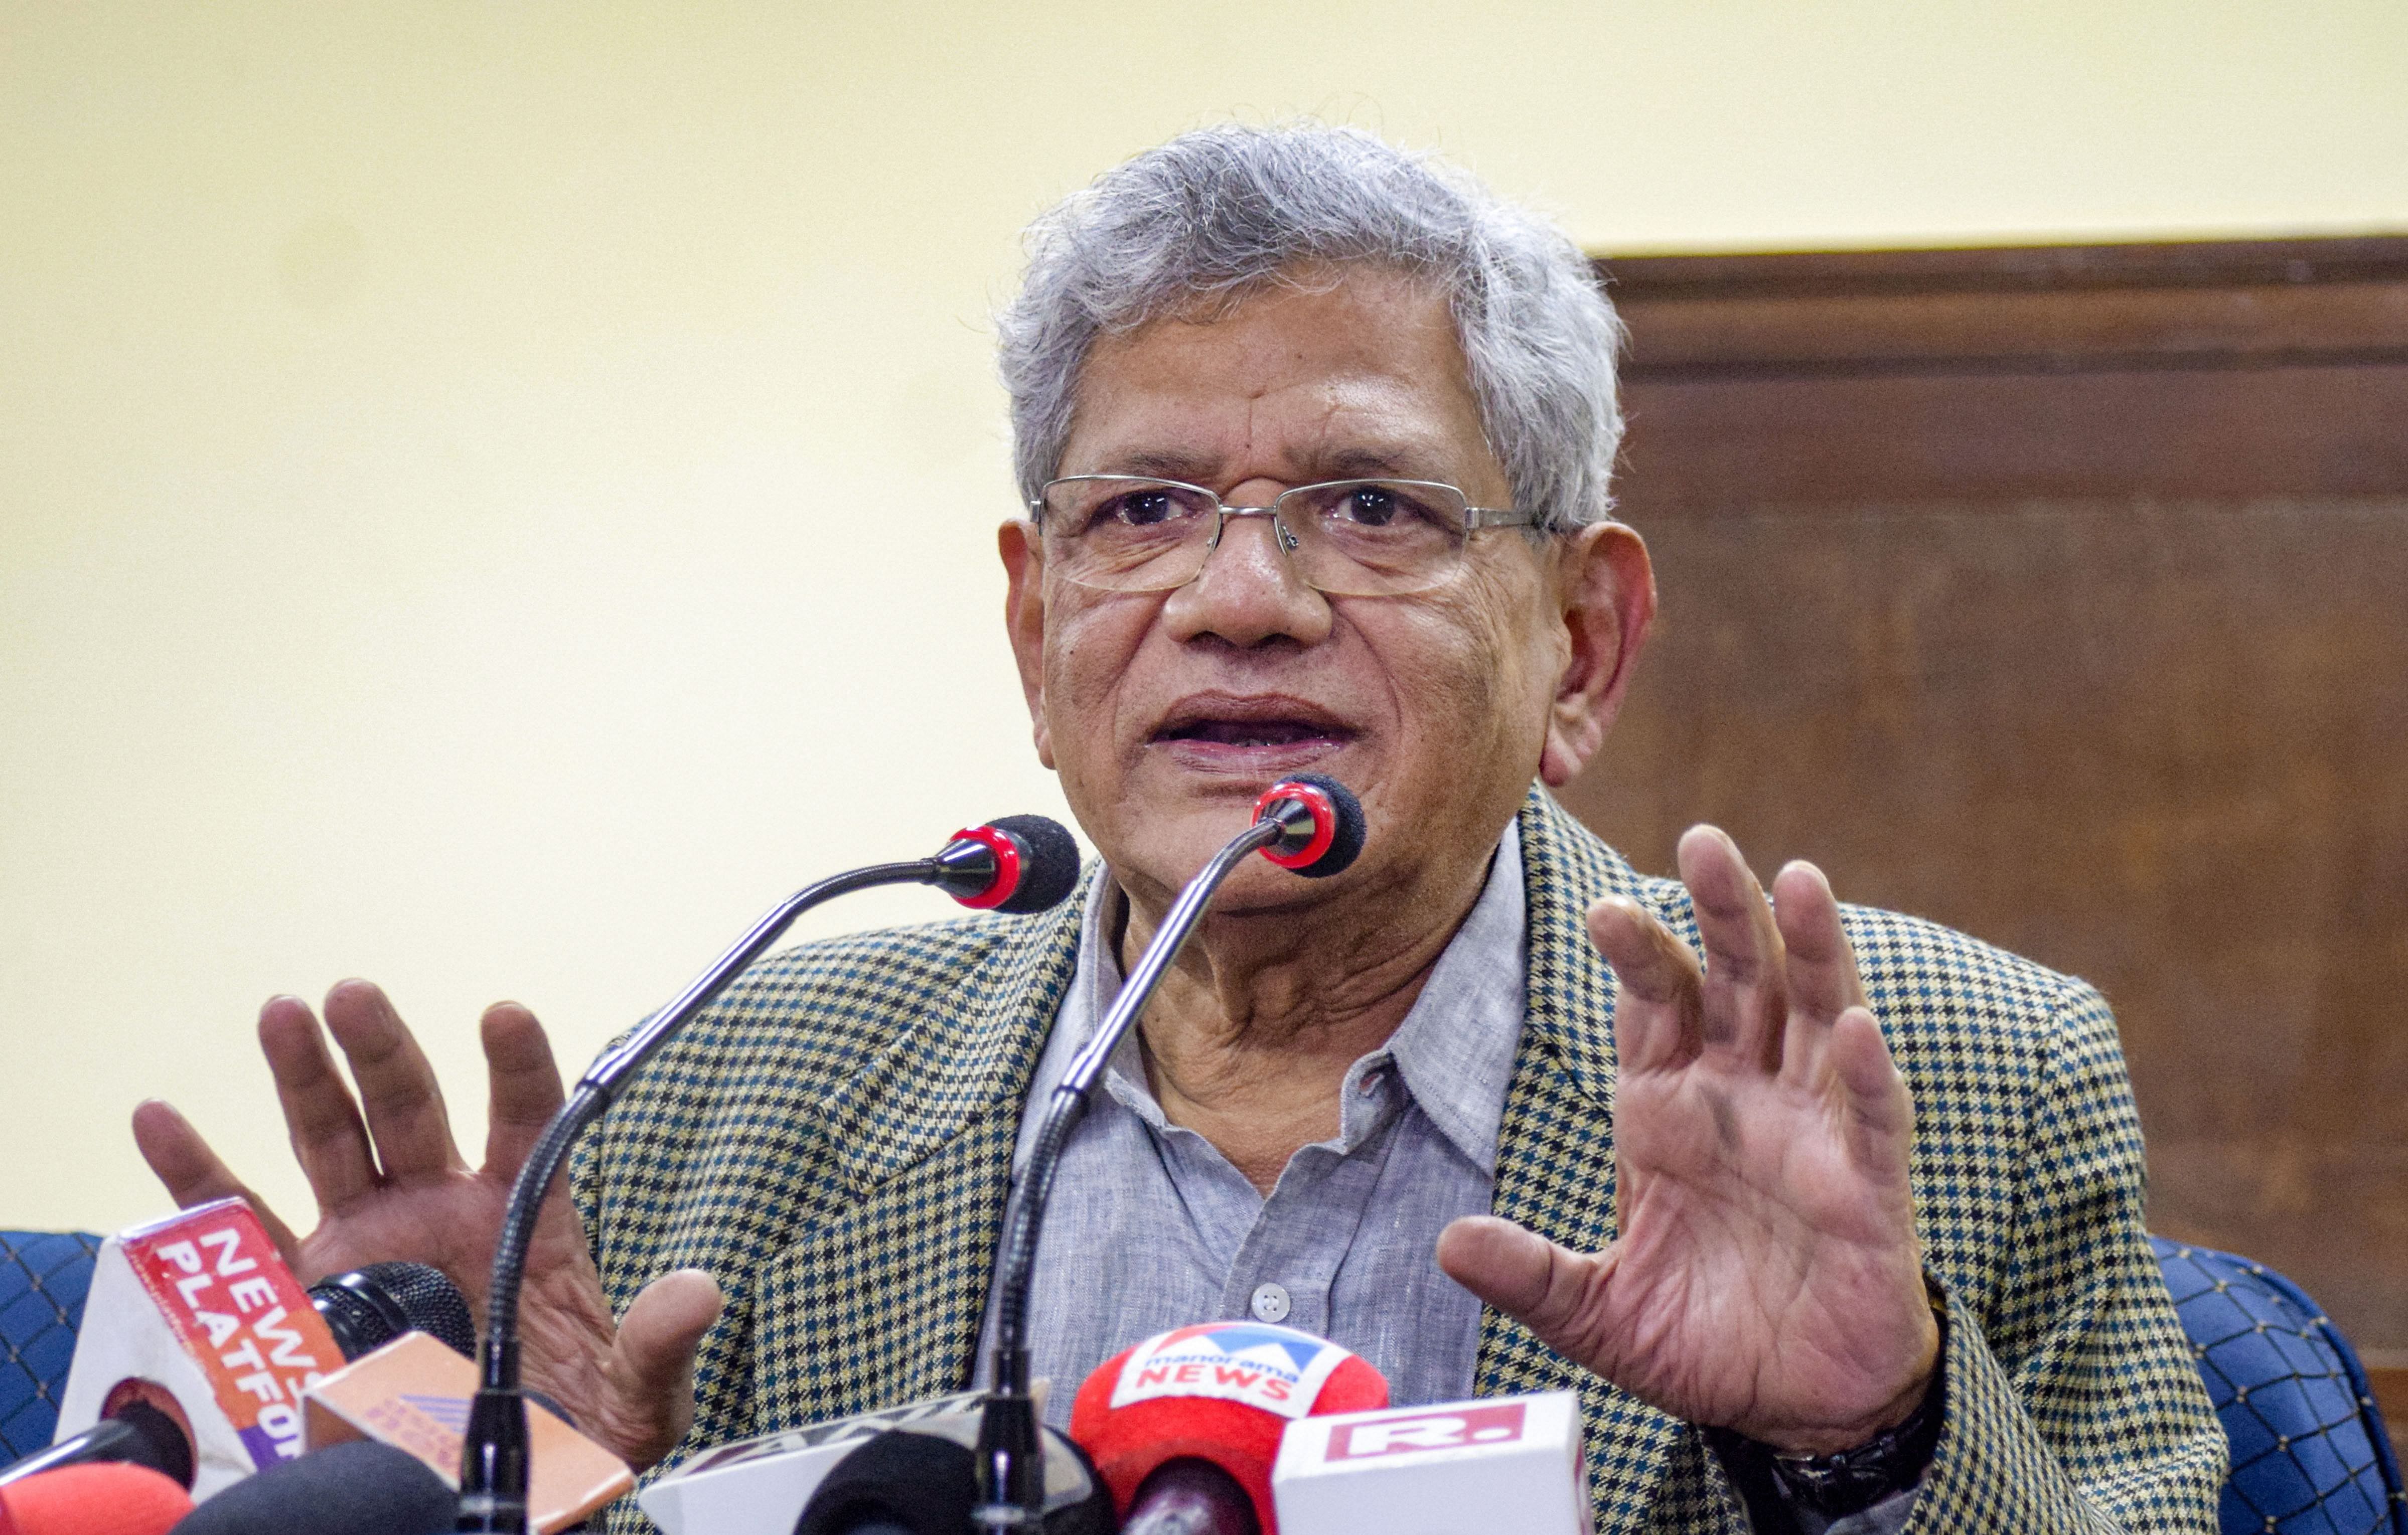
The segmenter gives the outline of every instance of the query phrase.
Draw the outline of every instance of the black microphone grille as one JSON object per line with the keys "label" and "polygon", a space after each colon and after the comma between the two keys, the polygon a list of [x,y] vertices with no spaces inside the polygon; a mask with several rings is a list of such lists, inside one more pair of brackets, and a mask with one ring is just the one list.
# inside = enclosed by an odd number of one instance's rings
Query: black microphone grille
{"label": "black microphone grille", "polygon": [[175,1527],[170,1535],[422,1535],[454,1528],[459,1498],[443,1478],[406,1452],[375,1441],[347,1442],[310,1453],[236,1483],[205,1501]]}
{"label": "black microphone grille", "polygon": [[1258,813],[1276,800],[1287,785],[1303,785],[1318,792],[1327,807],[1326,843],[1320,834],[1325,818],[1322,807],[1303,798],[1312,811],[1316,830],[1311,843],[1287,854],[1267,848],[1264,855],[1305,878],[1324,878],[1341,872],[1354,862],[1364,847],[1368,830],[1365,813],[1357,796],[1342,783],[1327,774],[1307,772],[1289,775],[1271,787],[1258,802]]}
{"label": "black microphone grille", "polygon": [[1081,870],[1081,854],[1074,838],[1060,823],[1042,815],[1025,814],[1001,817],[987,824],[1011,837],[1022,847],[1024,855],[1019,882],[1010,896],[994,909],[1008,913],[1027,914],[1050,909],[1063,900],[1077,887]]}
{"label": "black microphone grille", "polygon": [[309,1295],[347,1359],[356,1359],[408,1330],[424,1331],[466,1356],[476,1356],[476,1330],[470,1312],[458,1287],[440,1270],[423,1262],[393,1261],[374,1264],[329,1278],[309,1288]]}

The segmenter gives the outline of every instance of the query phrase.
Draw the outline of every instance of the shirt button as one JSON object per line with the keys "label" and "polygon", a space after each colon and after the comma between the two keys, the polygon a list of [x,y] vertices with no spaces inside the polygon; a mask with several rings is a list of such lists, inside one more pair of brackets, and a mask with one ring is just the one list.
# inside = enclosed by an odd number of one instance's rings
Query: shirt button
{"label": "shirt button", "polygon": [[1251,1296],[1251,1312],[1261,1322],[1275,1324],[1282,1323],[1289,1316],[1292,1307],[1291,1298],[1283,1287],[1274,1282],[1257,1285]]}

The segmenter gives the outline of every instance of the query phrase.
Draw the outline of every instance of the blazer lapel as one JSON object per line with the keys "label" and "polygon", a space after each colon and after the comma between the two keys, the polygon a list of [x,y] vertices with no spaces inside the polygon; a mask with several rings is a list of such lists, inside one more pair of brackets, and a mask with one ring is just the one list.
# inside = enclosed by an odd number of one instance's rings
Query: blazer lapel
{"label": "blazer lapel", "polygon": [[755,1431],[837,1417],[961,1389],[968,1381],[1009,1186],[1010,1155],[1027,1083],[1073,969],[1084,895],[1048,915],[1011,923],[980,959],[953,972],[898,977],[898,984],[930,993],[925,1019],[814,1107],[850,1203],[808,1227],[757,1274]]}
{"label": "blazer lapel", "polygon": [[[1597,1252],[1616,1236],[1612,1126],[1615,1067],[1612,1040],[1615,977],[1585,935],[1585,908],[1608,893],[1641,896],[1640,882],[1626,862],[1570,817],[1542,789],[1534,788],[1519,817],[1527,907],[1527,1014],[1500,1129],[1493,1212],[1580,1252]],[[1697,1435],[1549,1349],[1519,1323],[1492,1309],[1484,1312],[1476,1387],[1483,1396],[1573,1388],[1583,1399],[1592,1489],[1604,1529],[1637,1529],[1701,1494],[1714,1503]],[[1721,1511],[1681,1507],[1689,1517]]]}

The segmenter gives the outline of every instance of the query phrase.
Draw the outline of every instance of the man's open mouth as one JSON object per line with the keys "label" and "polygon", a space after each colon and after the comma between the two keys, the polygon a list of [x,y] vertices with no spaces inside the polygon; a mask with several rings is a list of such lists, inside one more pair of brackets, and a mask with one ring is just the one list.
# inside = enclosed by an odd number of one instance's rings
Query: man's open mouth
{"label": "man's open mouth", "polygon": [[1162,740],[1191,740],[1240,748],[1286,746],[1344,739],[1346,733],[1331,724],[1296,719],[1226,720],[1205,719],[1182,722],[1165,728],[1155,739]]}

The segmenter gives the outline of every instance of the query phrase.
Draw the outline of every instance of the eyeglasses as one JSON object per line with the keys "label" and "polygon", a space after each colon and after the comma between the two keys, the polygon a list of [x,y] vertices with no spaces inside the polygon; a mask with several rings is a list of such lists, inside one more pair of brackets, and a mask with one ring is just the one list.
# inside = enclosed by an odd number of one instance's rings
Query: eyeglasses
{"label": "eyeglasses", "polygon": [[1448,483],[1405,480],[1351,480],[1307,484],[1287,490],[1268,506],[1226,507],[1213,491],[1189,483],[1141,477],[1085,474],[1055,479],[1031,505],[1050,567],[1075,583],[1115,591],[1165,591],[1183,586],[1198,575],[1232,517],[1268,517],[1278,543],[1305,584],[1331,595],[1395,595],[1427,590],[1444,582],[1458,567],[1470,535],[1484,528],[1539,525],[1537,513],[1471,507],[1463,492]]}

